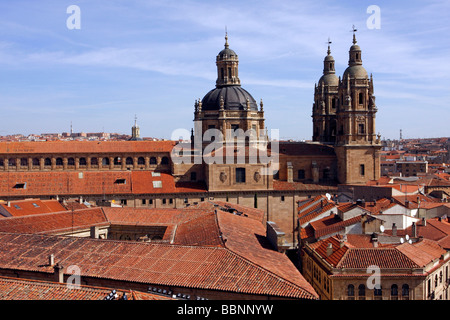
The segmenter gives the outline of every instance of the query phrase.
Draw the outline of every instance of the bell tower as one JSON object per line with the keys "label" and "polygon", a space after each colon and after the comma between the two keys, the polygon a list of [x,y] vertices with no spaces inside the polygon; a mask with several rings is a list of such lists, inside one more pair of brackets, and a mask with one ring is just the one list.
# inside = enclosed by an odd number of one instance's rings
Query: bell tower
{"label": "bell tower", "polygon": [[373,88],[373,80],[372,75],[368,76],[367,72],[362,65],[361,47],[357,44],[355,33],[357,29],[353,28],[353,44],[350,48],[349,53],[349,61],[348,66],[339,82],[339,87],[338,91],[339,103],[336,113],[337,131],[335,147],[335,151],[338,158],[338,179],[340,183],[352,184],[365,183],[370,180],[377,180],[380,176],[380,160],[379,151],[381,147],[380,135],[376,136],[375,125],[375,119],[377,110]]}
{"label": "bell tower", "polygon": [[236,85],[240,85],[240,80],[238,76],[238,64],[239,62],[237,54],[229,48],[228,39],[228,35],[226,32],[225,38],[225,42],[224,49],[217,55],[216,59],[217,71],[218,77],[216,81],[216,87],[229,86]]}
{"label": "bell tower", "polygon": [[313,141],[315,141],[326,144],[334,144],[336,140],[336,130],[337,126],[336,117],[336,110],[338,98],[338,92],[339,80],[335,73],[335,61],[331,54],[330,45],[332,41],[328,40],[328,46],[327,55],[324,59],[324,63],[323,74],[315,86],[314,95],[314,100],[312,113],[313,123]]}

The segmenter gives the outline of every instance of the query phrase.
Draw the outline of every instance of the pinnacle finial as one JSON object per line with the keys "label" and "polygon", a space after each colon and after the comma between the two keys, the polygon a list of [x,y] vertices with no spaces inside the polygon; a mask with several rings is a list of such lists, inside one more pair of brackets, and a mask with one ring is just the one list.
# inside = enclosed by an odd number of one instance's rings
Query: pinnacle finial
{"label": "pinnacle finial", "polygon": [[227,28],[225,25],[225,48],[229,48],[228,39]]}
{"label": "pinnacle finial", "polygon": [[357,43],[356,39],[356,35],[355,34],[357,31],[356,27],[354,25],[352,26],[353,38],[353,44],[356,44]]}
{"label": "pinnacle finial", "polygon": [[329,37],[328,38],[328,42],[327,40],[328,46],[327,54],[330,55],[331,54],[330,45],[332,43]]}

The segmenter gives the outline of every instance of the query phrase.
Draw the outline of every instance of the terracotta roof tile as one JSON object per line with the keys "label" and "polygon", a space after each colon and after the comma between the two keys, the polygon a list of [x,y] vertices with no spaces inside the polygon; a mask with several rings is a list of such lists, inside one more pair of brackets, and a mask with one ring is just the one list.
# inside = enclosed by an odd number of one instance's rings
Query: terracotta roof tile
{"label": "terracotta roof tile", "polygon": [[[0,300],[102,300],[111,293],[112,289],[108,288],[97,287],[81,285],[75,288],[69,288],[67,284],[35,280],[0,277]],[[126,294],[127,300],[165,300],[170,298],[164,296],[136,291],[122,290],[116,290],[118,295],[118,299],[122,299]]]}
{"label": "terracotta roof tile", "polygon": [[[191,192],[195,193],[206,192],[206,186],[202,183],[198,183],[184,182],[176,183],[174,177],[170,174],[161,172],[156,175],[149,171],[85,171],[81,173],[72,171],[52,171],[48,172],[0,172],[0,196],[29,196],[80,195],[89,194],[93,195],[110,194],[139,194],[186,193]],[[26,188],[13,188],[19,182],[26,183]],[[157,181],[156,185],[153,184]]]}
{"label": "terracotta roof tile", "polygon": [[52,233],[65,232],[73,230],[75,231],[88,228],[91,226],[97,225],[110,226],[101,208],[92,208],[90,209],[84,209],[72,211],[55,212],[43,214],[36,214],[27,216],[11,217],[3,219],[0,219],[0,232],[29,233]]}
{"label": "terracotta roof tile", "polygon": [[10,201],[7,203],[0,203],[0,212],[6,216],[23,216],[27,215],[53,212],[57,212],[66,210],[67,209],[56,200],[24,199],[26,200],[20,200]]}
{"label": "terracotta roof tile", "polygon": [[82,154],[95,153],[142,153],[159,152],[170,153],[173,147],[177,143],[174,141],[53,141],[31,142],[26,141],[24,142],[0,142],[0,154],[59,154],[57,153],[65,154],[84,153]]}

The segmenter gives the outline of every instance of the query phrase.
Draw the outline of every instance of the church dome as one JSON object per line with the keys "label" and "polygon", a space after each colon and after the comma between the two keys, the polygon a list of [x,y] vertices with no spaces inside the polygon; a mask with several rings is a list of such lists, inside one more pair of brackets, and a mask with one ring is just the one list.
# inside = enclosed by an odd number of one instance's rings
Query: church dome
{"label": "church dome", "polygon": [[361,65],[352,65],[354,66],[350,66],[344,71],[343,78],[344,79],[348,76],[350,76],[350,78],[364,78],[364,79],[368,78],[368,74],[365,68]]}
{"label": "church dome", "polygon": [[222,86],[224,87],[219,87],[212,90],[207,93],[202,100],[202,110],[213,110],[218,111],[221,107],[221,100],[223,97],[224,110],[247,110],[247,98],[250,105],[250,110],[258,111],[258,107],[256,102],[249,92],[248,92],[240,86]]}
{"label": "church dome", "polygon": [[322,76],[319,80],[319,84],[325,85],[328,86],[338,86],[339,84],[339,80],[337,76],[334,74],[330,73]]}

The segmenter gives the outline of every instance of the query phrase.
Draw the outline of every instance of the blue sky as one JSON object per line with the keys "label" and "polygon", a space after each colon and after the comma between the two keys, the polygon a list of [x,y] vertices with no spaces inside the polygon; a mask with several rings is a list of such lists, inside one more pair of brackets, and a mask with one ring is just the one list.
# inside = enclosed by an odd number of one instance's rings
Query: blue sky
{"label": "blue sky", "polygon": [[[58,132],[69,132],[71,121],[75,132],[116,132],[130,134],[136,113],[143,137],[169,138],[176,128],[192,128],[194,102],[215,87],[216,72],[215,57],[224,46],[224,31],[227,26],[230,46],[239,56],[239,75],[242,86],[258,101],[263,98],[267,128],[280,130],[280,139],[311,139],[312,131],[311,113],[314,85],[321,76],[329,37],[338,75],[342,75],[348,63],[348,50],[351,45],[353,24],[358,28],[357,39],[362,49],[363,66],[374,76],[374,87],[378,109],[377,130],[384,138],[398,138],[400,128],[405,138],[450,136],[448,128],[450,116],[450,42],[448,42],[450,1],[336,1],[260,0],[256,1],[178,0],[139,1],[135,0],[70,0],[9,1],[1,0],[0,5],[0,108],[3,121],[0,130],[0,135]],[[70,15],[66,11],[70,5],[77,5],[81,11],[81,30],[68,30],[66,22]],[[369,29],[365,23],[371,14],[366,12],[369,5],[379,5],[381,16],[380,29]]]}

